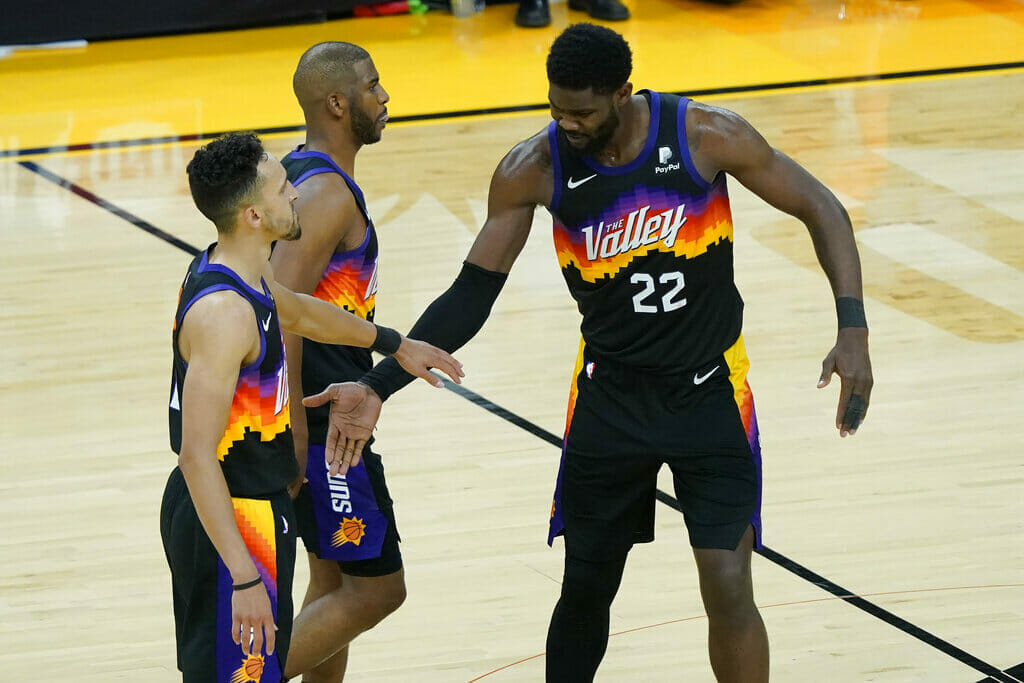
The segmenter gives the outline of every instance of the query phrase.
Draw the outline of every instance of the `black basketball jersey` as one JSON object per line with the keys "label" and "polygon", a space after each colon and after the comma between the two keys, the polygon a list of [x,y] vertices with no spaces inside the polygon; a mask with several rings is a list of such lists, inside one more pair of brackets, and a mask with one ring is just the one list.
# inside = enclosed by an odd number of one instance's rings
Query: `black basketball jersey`
{"label": "black basketball jersey", "polygon": [[724,172],[709,184],[696,172],[686,142],[685,115],[689,99],[650,91],[641,91],[651,107],[649,135],[637,159],[621,167],[606,167],[572,149],[552,121],[548,130],[554,172],[554,190],[551,204],[556,252],[565,279],[583,317],[581,331],[588,349],[595,356],[650,370],[681,370],[699,367],[730,347],[740,335],[743,303],[734,282],[732,220]]}
{"label": "black basketball jersey", "polygon": [[[321,173],[334,173],[342,178],[353,195],[367,225],[365,236],[359,247],[350,251],[333,254],[312,295],[342,308],[360,317],[372,322],[375,314],[375,294],[377,290],[377,269],[378,247],[377,236],[366,206],[364,195],[356,183],[327,154],[311,151],[303,151],[301,146],[285,156],[282,162],[293,185],[298,187],[308,178]],[[319,343],[307,339],[303,341],[302,382],[303,390],[308,394],[321,392],[329,383],[356,380],[372,367],[371,351],[365,348]],[[321,444],[325,442],[330,405],[306,409],[310,443]]]}
{"label": "black basketball jersey", "polygon": [[193,304],[205,295],[220,291],[233,291],[252,304],[261,341],[261,354],[254,362],[239,369],[238,378],[227,424],[216,451],[231,497],[264,497],[282,491],[294,480],[298,473],[290,425],[287,370],[282,337],[274,300],[263,282],[263,291],[254,290],[232,270],[222,265],[209,263],[209,257],[217,244],[213,244],[192,261],[180,290],[172,337],[173,362],[169,420],[171,449],[180,454],[182,435],[181,400],[187,366],[179,351],[178,339],[182,321]]}

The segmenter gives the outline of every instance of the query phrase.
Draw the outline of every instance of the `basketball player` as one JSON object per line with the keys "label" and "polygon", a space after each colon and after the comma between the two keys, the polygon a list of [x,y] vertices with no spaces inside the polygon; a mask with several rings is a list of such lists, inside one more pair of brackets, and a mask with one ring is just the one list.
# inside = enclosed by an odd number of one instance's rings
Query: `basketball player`
{"label": "basketball player", "polygon": [[[741,329],[743,304],[733,280],[733,232],[726,173],[769,203],[805,222],[837,302],[838,340],[823,362],[819,388],[836,372],[843,379],[835,425],[843,436],[854,433],[865,414],[872,385],[859,259],[848,215],[832,193],[790,158],[772,148],[754,128],[734,113],[664,93],[632,90],[630,49],[619,34],[601,27],[577,23],[554,41],[547,62],[551,125],[515,147],[498,165],[490,185],[488,216],[454,285],[429,307],[409,334],[453,350],[473,336],[482,324],[528,234],[536,205],[546,206],[552,215],[558,263],[582,315],[582,341],[572,383],[563,454],[551,517],[550,538],[565,533],[564,584],[547,633],[547,681],[591,681],[607,647],[610,605],[618,589],[628,551],[634,543],[652,541],[657,471],[669,464],[698,569],[701,593],[709,619],[709,649],[712,668],[719,681],[766,681],[769,670],[768,639],[753,598],[750,565],[752,549],[761,543],[760,447]],[[357,447],[376,418],[381,401],[409,381],[391,361],[385,361],[361,380],[373,390],[360,395],[358,386],[332,387],[310,402],[334,399],[340,451],[331,456],[341,470],[357,457]]]}
{"label": "basketball player", "polygon": [[[306,142],[281,160],[291,181],[302,192],[296,206],[304,230],[300,239],[277,244],[272,259],[277,279],[294,291],[307,293],[372,322],[378,281],[378,240],[361,190],[353,179],[356,155],[363,145],[379,142],[386,123],[388,98],[369,53],[345,41],[315,44],[301,56],[293,78],[293,88],[307,124]],[[334,477],[323,464],[328,409],[324,407],[305,409],[296,402],[291,413],[296,452],[305,480],[296,499],[296,512],[310,567],[310,580],[302,608],[295,621],[287,676],[302,674],[306,683],[343,681],[350,640],[374,626],[403,604],[406,593],[398,530],[380,456],[368,447],[361,465]],[[333,381],[356,380],[373,366],[368,348],[331,345],[289,335],[284,339],[290,368],[291,395],[319,392]]]}
{"label": "basketball player", "polygon": [[172,575],[178,666],[187,682],[281,681],[291,631],[295,520],[286,487],[297,475],[289,421],[289,393],[281,329],[327,342],[364,346],[395,355],[404,367],[439,384],[426,370],[431,365],[459,377],[459,365],[447,354],[310,297],[294,293],[275,282],[269,262],[272,241],[297,239],[301,233],[293,203],[298,196],[281,164],[264,150],[257,136],[229,135],[200,148],[187,168],[192,195],[199,210],[217,226],[218,239],[192,261],[180,290],[173,335],[173,372],[169,415],[171,447],[180,456],[166,486],[161,509],[161,535]]}

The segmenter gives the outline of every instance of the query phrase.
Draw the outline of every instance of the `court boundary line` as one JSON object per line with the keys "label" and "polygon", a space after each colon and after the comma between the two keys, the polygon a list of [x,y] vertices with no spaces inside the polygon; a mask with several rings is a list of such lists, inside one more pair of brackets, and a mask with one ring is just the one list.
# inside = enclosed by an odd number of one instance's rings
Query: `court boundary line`
{"label": "court boundary line", "polygon": [[[975,74],[997,71],[1024,69],[1024,61],[900,71],[827,78],[806,79],[782,82],[671,91],[692,98],[709,96],[782,91],[803,88],[812,88],[954,75]],[[52,156],[74,152],[132,148],[144,146],[196,142],[215,138],[232,131],[215,132],[85,143],[69,145],[0,150],[0,160]],[[541,111],[548,109],[549,104],[528,104],[397,116],[389,118],[389,123],[398,124]],[[266,135],[303,132],[306,126],[297,124],[254,129],[255,134]]]}
{"label": "court boundary line", "polygon": [[[852,592],[770,548],[763,545],[755,553],[852,605],[936,649],[1000,683],[1024,683],[1024,679],[1015,676],[971,654]],[[193,256],[199,253],[199,249],[106,200],[77,184],[31,161],[19,161],[19,165],[122,219],[140,229]],[[562,449],[563,440],[556,435],[469,389],[443,378],[445,388],[496,416]],[[656,499],[678,512],[682,511],[678,500],[660,489],[656,489]]]}

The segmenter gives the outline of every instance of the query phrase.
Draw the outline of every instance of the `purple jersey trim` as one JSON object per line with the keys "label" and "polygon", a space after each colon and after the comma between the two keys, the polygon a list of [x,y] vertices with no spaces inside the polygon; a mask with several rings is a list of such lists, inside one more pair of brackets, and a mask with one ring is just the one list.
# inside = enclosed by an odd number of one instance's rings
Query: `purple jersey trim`
{"label": "purple jersey trim", "polygon": [[216,246],[214,242],[202,255],[200,263],[198,268],[198,272],[218,272],[228,276],[236,282],[245,291],[257,298],[260,302],[269,307],[274,308],[274,303],[266,284],[261,277],[261,285],[264,291],[260,292],[252,287],[247,283],[236,273],[231,269],[223,265],[209,262],[209,255]]}
{"label": "purple jersey trim", "polygon": [[[368,213],[365,209],[365,198],[361,189],[356,183],[345,171],[341,169],[329,155],[320,152],[312,151],[300,151],[301,145],[289,154],[290,158],[301,159],[316,157],[327,163],[335,173],[341,176],[357,199],[357,204],[368,225],[372,222]],[[312,173],[308,172],[301,176],[293,186],[301,182]]]}
{"label": "purple jersey trim", "polygon": [[323,173],[332,173],[335,171],[331,168],[323,167],[319,167],[305,172],[294,181],[293,182],[293,187],[297,187],[308,178]]}
{"label": "purple jersey trim", "polygon": [[[182,309],[181,316],[177,321],[178,330],[179,329],[189,309],[200,299],[205,296],[218,291],[228,291],[237,292],[237,290],[227,284],[222,283],[205,288],[192,297]],[[254,309],[254,314],[257,318],[256,326],[260,339],[260,353],[255,361],[240,368],[240,374],[259,367],[265,358],[266,352],[266,336],[261,324]],[[188,363],[182,359],[183,366],[187,371]],[[271,300],[271,306],[276,313],[276,311]]]}
{"label": "purple jersey trim", "polygon": [[712,187],[712,183],[709,183],[700,175],[695,166],[690,153],[687,140],[686,127],[686,112],[691,100],[681,96],[679,105],[677,108],[677,129],[679,145],[679,151],[685,166],[692,180],[700,187],[706,191]]}
{"label": "purple jersey trim", "polygon": [[650,115],[648,135],[644,147],[638,156],[632,161],[625,165],[612,167],[600,164],[591,157],[584,157],[583,161],[590,169],[604,175],[616,176],[625,175],[634,171],[644,164],[654,149],[657,140],[660,122],[660,94],[655,91],[649,91],[651,96],[650,105]]}

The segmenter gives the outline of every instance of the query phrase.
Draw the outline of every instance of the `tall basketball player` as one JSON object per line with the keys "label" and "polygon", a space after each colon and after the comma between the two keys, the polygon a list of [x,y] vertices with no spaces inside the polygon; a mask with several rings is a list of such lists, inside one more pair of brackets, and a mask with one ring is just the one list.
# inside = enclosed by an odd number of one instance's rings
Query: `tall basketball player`
{"label": "tall basketball player", "polygon": [[[733,279],[733,228],[727,189],[727,173],[770,204],[805,222],[837,302],[838,340],[824,359],[819,388],[836,372],[842,380],[836,423],[842,437],[855,432],[866,411],[872,385],[859,258],[848,216],[832,193],[790,158],[772,148],[754,128],[736,114],[666,93],[632,90],[630,48],[619,34],[601,27],[577,23],[554,41],[547,62],[551,125],[518,145],[499,163],[491,182],[488,216],[455,283],[422,316],[409,334],[453,351],[478,331],[527,237],[536,205],[547,207],[553,217],[556,251],[566,283],[582,314],[582,341],[572,384],[563,453],[551,519],[551,538],[564,533],[566,555],[562,590],[547,633],[547,679],[553,683],[591,681],[606,650],[610,608],[632,544],[652,540],[657,472],[664,463],[671,469],[699,573],[701,594],[708,614],[710,662],[719,681],[765,681],[769,674],[768,635],[754,603],[750,565],[752,549],[761,543],[760,447],[742,334],[742,302]],[[409,380],[392,361],[385,361],[361,380],[373,390],[360,398],[357,389],[332,387],[314,401],[334,400],[341,448],[333,456],[343,470],[386,397]]]}
{"label": "tall basketball player", "polygon": [[[277,244],[272,258],[277,278],[284,284],[372,322],[378,281],[378,239],[361,190],[353,178],[356,156],[362,146],[379,141],[387,120],[387,96],[368,52],[344,41],[315,44],[301,56],[293,78],[294,91],[307,125],[306,141],[282,160],[291,182],[301,190],[296,206],[304,230],[300,239]],[[306,683],[343,681],[350,640],[374,626],[403,604],[406,593],[398,530],[380,456],[368,446],[362,464],[343,474],[332,474],[325,465],[324,450],[328,410],[324,407],[306,409],[295,403],[291,414],[296,451],[305,480],[296,499],[296,510],[310,568],[310,579],[302,609],[296,619],[287,675],[303,674]],[[367,348],[326,344],[290,335],[285,340],[294,395],[318,392],[333,381],[356,380],[373,366]]]}
{"label": "tall basketball player", "polygon": [[251,135],[228,135],[200,149],[188,166],[189,184],[197,208],[216,225],[219,240],[193,259],[182,285],[174,323],[172,388],[169,413],[171,448],[180,455],[165,488],[161,510],[161,534],[172,577],[178,665],[186,682],[281,681],[291,632],[295,520],[286,488],[297,476],[289,421],[289,392],[281,330],[332,343],[348,344],[391,353],[408,369],[435,382],[426,368],[438,367],[457,379],[462,373],[457,363],[446,353],[307,296],[296,294],[276,283],[268,260],[273,241],[297,239],[301,232],[293,204],[298,196],[280,163]]}

